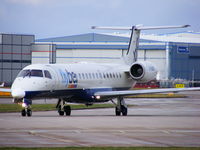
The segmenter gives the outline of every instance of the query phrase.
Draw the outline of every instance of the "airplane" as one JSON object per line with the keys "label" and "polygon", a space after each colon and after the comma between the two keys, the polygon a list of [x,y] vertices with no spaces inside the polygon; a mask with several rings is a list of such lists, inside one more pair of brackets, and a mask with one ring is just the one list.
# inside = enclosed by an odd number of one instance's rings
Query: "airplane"
{"label": "airplane", "polygon": [[[66,115],[67,116],[71,116],[71,107],[64,103],[82,103],[87,105],[91,105],[95,103],[101,103],[111,101],[116,105],[115,110],[115,115],[118,116],[122,115],[127,117],[128,109],[123,97],[130,95],[134,95],[156,93],[172,92],[187,91],[200,90],[200,88],[178,88],[156,89],[134,90],[128,90],[132,87],[139,81],[144,82],[150,81],[155,79],[157,74],[157,69],[151,62],[145,61],[137,61],[137,50],[139,42],[139,38],[141,30],[161,29],[184,28],[190,25],[182,25],[180,26],[170,26],[146,27],[142,26],[122,27],[99,27],[93,26],[92,29],[103,29],[126,30],[131,30],[131,36],[128,50],[126,55],[121,58],[122,62],[117,64],[89,63],[59,64],[35,64],[29,65],[22,69],[14,81],[10,89],[1,88],[0,91],[11,92],[14,103],[21,103],[23,107],[21,113],[22,116],[32,116],[32,112],[31,108],[32,100],[35,100],[43,98],[54,98],[58,99],[56,107],[60,116]],[[112,101],[115,98],[117,99],[117,104]]]}

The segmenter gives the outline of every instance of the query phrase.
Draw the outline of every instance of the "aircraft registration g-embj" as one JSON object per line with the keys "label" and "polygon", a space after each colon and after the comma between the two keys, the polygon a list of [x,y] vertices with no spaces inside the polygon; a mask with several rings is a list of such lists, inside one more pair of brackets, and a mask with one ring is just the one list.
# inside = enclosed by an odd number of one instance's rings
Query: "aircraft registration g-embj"
{"label": "aircraft registration g-embj", "polygon": [[121,63],[117,64],[86,63],[66,64],[38,64],[30,65],[22,69],[14,81],[12,85],[11,89],[0,89],[0,91],[4,91],[11,92],[14,103],[21,103],[23,107],[21,113],[22,116],[31,116],[32,114],[31,105],[33,100],[44,98],[57,98],[58,100],[57,107],[59,115],[63,116],[64,114],[68,116],[71,114],[71,108],[64,103],[82,103],[88,105],[95,103],[107,102],[117,97],[117,103],[115,103],[115,112],[118,117],[119,115],[127,116],[127,106],[123,97],[129,95],[148,94],[153,93],[174,92],[183,91],[200,90],[200,88],[182,88],[178,89],[176,88],[141,90],[128,90],[135,85],[137,81],[149,81],[155,79],[157,74],[156,67],[152,63],[145,61],[137,61],[137,49],[139,41],[140,32],[141,30],[158,29],[184,28],[190,25],[185,25],[181,26],[174,26],[152,27],[148,27],[138,26],[118,28],[119,27],[91,27],[94,29],[104,29],[127,30],[132,31],[127,54],[120,59],[122,59]]}

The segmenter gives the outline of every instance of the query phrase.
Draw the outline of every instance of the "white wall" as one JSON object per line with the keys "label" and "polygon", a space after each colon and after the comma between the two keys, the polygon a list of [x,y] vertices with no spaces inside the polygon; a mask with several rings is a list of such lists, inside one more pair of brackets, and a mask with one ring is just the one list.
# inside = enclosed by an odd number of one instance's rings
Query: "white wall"
{"label": "white wall", "polygon": [[[121,51],[123,50],[113,49],[57,49],[56,52],[56,63],[63,63],[61,64],[68,63],[85,62],[106,63],[119,63],[123,60],[119,59],[124,55],[125,55],[127,51],[125,50]],[[145,61],[143,60],[149,61],[155,64],[159,72],[159,78],[161,79],[165,79],[166,77],[166,51],[164,50],[139,50],[138,53],[138,60]],[[49,62],[49,54],[51,46],[49,44],[43,45],[37,45],[37,44],[32,46],[32,63],[34,64],[43,63],[48,64]]]}
{"label": "white wall", "polygon": [[50,46],[48,43],[47,45],[35,44],[36,45],[32,45],[31,50],[32,48],[32,64],[48,64],[49,62],[49,52]]}
{"label": "white wall", "polygon": [[87,50],[89,49],[71,49],[73,50],[65,49],[60,49],[56,51],[56,55],[57,59],[56,62],[59,63],[66,63],[83,62],[88,62],[105,63],[115,63],[119,62],[122,54],[122,51],[120,50],[116,50],[100,49]]}

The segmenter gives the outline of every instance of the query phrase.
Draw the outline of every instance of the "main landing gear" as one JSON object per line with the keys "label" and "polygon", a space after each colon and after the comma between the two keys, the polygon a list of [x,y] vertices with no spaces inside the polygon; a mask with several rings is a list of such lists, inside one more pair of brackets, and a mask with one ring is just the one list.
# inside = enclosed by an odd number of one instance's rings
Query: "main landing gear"
{"label": "main landing gear", "polygon": [[71,114],[71,107],[67,105],[65,105],[65,101],[61,99],[59,99],[57,104],[56,107],[58,111],[58,113],[61,117],[62,116],[65,114],[66,116],[70,116]]}
{"label": "main landing gear", "polygon": [[127,106],[123,98],[124,97],[118,97],[117,100],[116,109],[115,107],[115,112],[116,116],[120,116],[122,113],[123,116],[127,116],[128,111]]}
{"label": "main landing gear", "polygon": [[31,115],[32,117],[32,112],[31,107],[32,101],[31,100],[23,99],[23,101],[22,105],[23,109],[21,111],[21,116],[25,117],[26,116],[30,117]]}

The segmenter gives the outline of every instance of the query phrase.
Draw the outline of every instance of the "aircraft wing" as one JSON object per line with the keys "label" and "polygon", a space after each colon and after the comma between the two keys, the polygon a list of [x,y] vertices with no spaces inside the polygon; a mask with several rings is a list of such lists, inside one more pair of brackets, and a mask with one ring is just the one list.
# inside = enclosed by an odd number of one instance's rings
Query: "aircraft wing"
{"label": "aircraft wing", "polygon": [[135,95],[146,94],[161,93],[175,92],[188,91],[196,91],[200,90],[200,87],[196,87],[198,88],[172,88],[156,89],[152,89],[138,90],[134,90],[118,91],[109,91],[101,92],[97,92],[94,94],[96,97],[105,98],[111,98],[121,96],[126,96]]}
{"label": "aircraft wing", "polygon": [[11,89],[7,88],[0,88],[0,92],[11,92]]}

